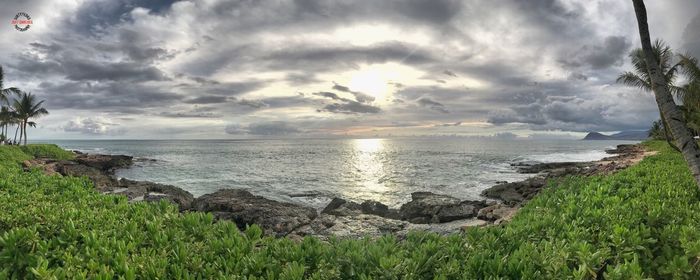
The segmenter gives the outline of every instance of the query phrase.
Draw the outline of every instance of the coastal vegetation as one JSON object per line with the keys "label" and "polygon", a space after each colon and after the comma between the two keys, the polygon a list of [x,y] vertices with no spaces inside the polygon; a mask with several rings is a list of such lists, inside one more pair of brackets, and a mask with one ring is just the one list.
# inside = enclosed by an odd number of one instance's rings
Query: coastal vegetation
{"label": "coastal vegetation", "polygon": [[[24,140],[24,145],[27,145],[27,127],[36,127],[36,122],[30,120],[49,114],[49,113],[43,106],[44,100],[38,101],[35,95],[23,91],[15,87],[3,88],[4,72],[0,65],[0,146],[6,143],[19,144]],[[11,141],[8,132],[9,126],[16,126],[14,137]],[[19,132],[19,141],[17,141],[17,136]]]}
{"label": "coastal vegetation", "polygon": [[531,201],[506,225],[469,229],[463,234],[447,236],[418,232],[411,233],[404,241],[391,235],[375,240],[332,240],[328,243],[309,237],[301,241],[264,236],[258,226],[252,226],[242,232],[230,221],[215,221],[211,213],[179,213],[176,206],[165,201],[157,203],[128,203],[126,197],[99,194],[86,178],[47,176],[39,170],[22,171],[19,163],[38,155],[62,158],[66,152],[55,146],[40,145],[0,147],[0,278],[29,279],[93,278],[98,279],[181,279],[237,277],[251,279],[477,279],[490,278],[529,279],[590,279],[697,278],[700,274],[700,202],[700,194],[680,154],[659,141],[646,143],[647,148],[659,151],[636,165],[610,176],[570,177],[553,183]]}

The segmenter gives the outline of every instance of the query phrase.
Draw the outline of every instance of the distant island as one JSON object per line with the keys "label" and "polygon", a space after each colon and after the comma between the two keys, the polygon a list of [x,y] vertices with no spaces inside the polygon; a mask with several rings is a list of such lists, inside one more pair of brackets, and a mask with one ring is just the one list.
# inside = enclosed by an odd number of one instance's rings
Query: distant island
{"label": "distant island", "polygon": [[649,132],[647,131],[623,131],[611,135],[607,135],[597,132],[590,132],[581,140],[645,140],[649,138],[648,136]]}

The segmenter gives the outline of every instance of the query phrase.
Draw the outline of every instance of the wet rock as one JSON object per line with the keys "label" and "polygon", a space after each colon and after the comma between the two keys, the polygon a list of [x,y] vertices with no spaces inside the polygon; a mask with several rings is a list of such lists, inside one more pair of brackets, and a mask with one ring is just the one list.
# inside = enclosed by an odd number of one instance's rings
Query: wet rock
{"label": "wet rock", "polygon": [[644,152],[644,148],[637,144],[619,144],[621,145],[617,145],[615,149],[611,149],[605,150],[606,153],[611,154],[626,154],[633,153]]}
{"label": "wet rock", "polygon": [[289,203],[270,200],[263,197],[254,195],[247,191],[239,189],[224,189],[211,194],[204,195],[194,200],[191,209],[197,211],[210,212],[219,219],[224,219],[233,221],[241,228],[245,228],[246,225],[257,224],[268,234],[278,236],[284,236],[302,226],[309,224],[317,215],[316,210],[312,208]]}
{"label": "wet rock", "polygon": [[424,224],[427,223],[439,223],[474,217],[480,208],[485,206],[485,201],[461,201],[454,197],[426,192],[413,192],[411,201],[401,206],[400,211],[401,219],[414,223]]}
{"label": "wet rock", "polygon": [[560,173],[568,171],[574,173],[583,168],[590,165],[590,163],[574,162],[555,162],[551,163],[540,163],[532,165],[518,166],[518,172],[525,174],[535,174],[543,172],[558,172]]}
{"label": "wet rock", "polygon": [[475,217],[480,209],[486,206],[486,203],[483,201],[464,201],[456,205],[448,206],[441,208],[435,216],[437,218],[438,222],[443,223],[458,220],[466,219],[470,218]]}
{"label": "wet rock", "polygon": [[119,187],[127,189],[121,193],[125,195],[131,200],[141,196],[143,196],[145,201],[157,201],[163,199],[165,199],[179,205],[181,211],[189,209],[194,198],[192,194],[177,187],[170,185],[161,184],[145,181],[136,181],[122,178],[119,182]]}
{"label": "wet rock", "polygon": [[340,198],[333,198],[329,204],[321,211],[322,214],[326,214],[340,216],[353,216],[358,215],[362,213],[362,208],[360,204]]}
{"label": "wet rock", "polygon": [[118,168],[125,168],[131,166],[133,163],[133,157],[129,156],[121,155],[112,155],[90,154],[78,154],[75,159],[76,162],[87,166],[92,167],[104,172],[111,173]]}
{"label": "wet rock", "polygon": [[482,195],[489,198],[501,200],[505,204],[513,206],[514,205],[518,205],[532,198],[546,185],[546,181],[545,177],[539,176],[522,181],[496,185],[483,191]]}
{"label": "wet rock", "polygon": [[375,201],[371,200],[367,200],[360,204],[360,206],[362,213],[367,214],[375,215],[386,218],[395,219],[400,219],[400,215],[397,209],[391,209],[386,205],[382,203]]}
{"label": "wet rock", "polygon": [[504,221],[509,220],[517,212],[518,208],[516,207],[510,207],[503,204],[496,204],[489,206],[485,207],[479,210],[477,217],[480,219],[487,221]]}

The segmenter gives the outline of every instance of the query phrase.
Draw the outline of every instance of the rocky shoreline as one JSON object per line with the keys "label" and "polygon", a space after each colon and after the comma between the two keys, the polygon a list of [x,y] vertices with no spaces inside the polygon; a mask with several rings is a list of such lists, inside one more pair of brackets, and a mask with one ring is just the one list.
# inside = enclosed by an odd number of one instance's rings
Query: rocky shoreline
{"label": "rocky shoreline", "polygon": [[314,236],[325,240],[333,236],[341,238],[376,237],[390,233],[401,238],[414,229],[446,234],[458,232],[468,227],[498,224],[509,221],[521,206],[534,197],[549,181],[571,175],[587,176],[612,173],[634,164],[650,153],[640,145],[618,145],[616,149],[605,151],[613,156],[591,162],[568,162],[546,163],[523,162],[511,164],[521,173],[534,174],[531,178],[516,182],[502,182],[483,191],[482,195],[487,199],[476,201],[458,199],[450,196],[426,192],[411,193],[411,200],[396,210],[376,201],[365,201],[361,203],[335,198],[319,213],[313,208],[286,202],[271,200],[240,189],[224,189],[196,198],[188,192],[174,186],[150,182],[115,178],[114,170],[133,166],[134,158],[129,156],[89,154],[77,152],[74,160],[33,159],[22,163],[25,170],[38,168],[48,175],[63,176],[85,176],[93,182],[96,189],[105,194],[126,196],[130,202],[152,202],[166,200],[179,206],[180,211],[196,211],[212,213],[217,219],[230,220],[242,229],[251,224],[257,224],[269,235],[299,239],[308,236]]}

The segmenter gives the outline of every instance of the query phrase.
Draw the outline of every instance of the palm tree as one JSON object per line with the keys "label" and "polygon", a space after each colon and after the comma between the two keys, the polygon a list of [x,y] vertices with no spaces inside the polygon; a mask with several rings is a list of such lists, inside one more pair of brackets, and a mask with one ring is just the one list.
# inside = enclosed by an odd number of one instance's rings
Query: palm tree
{"label": "palm tree", "polygon": [[8,105],[9,105],[9,98],[12,94],[19,95],[21,91],[17,88],[13,87],[8,88],[4,88],[4,83],[3,85],[4,79],[4,72],[2,66],[0,66],[0,102],[2,102]]}
{"label": "palm tree", "polygon": [[7,131],[10,124],[13,124],[13,112],[8,108],[10,107],[2,106],[0,109],[0,138],[2,138],[0,141],[0,145],[5,144],[5,143],[8,139],[8,133]]}
{"label": "palm tree", "polygon": [[48,114],[48,111],[42,107],[44,100],[38,101],[37,103],[35,96],[30,93],[24,93],[24,91],[19,99],[15,99],[13,106],[17,116],[20,121],[20,143],[24,138],[24,145],[28,144],[27,143],[27,125],[35,126],[35,123],[29,121],[29,119],[39,117]]}
{"label": "palm tree", "polygon": [[638,24],[641,44],[651,83],[650,84],[655,96],[661,115],[665,118],[667,126],[689,167],[698,187],[700,187],[700,149],[697,143],[689,131],[684,119],[683,113],[674,102],[672,93],[669,84],[654,53],[650,37],[647,19],[647,12],[643,0],[632,0]]}
{"label": "palm tree", "polygon": [[[630,86],[639,88],[648,92],[652,92],[652,80],[649,74],[644,51],[640,48],[632,51],[629,56],[635,72],[628,71],[623,73],[617,78],[617,82]],[[673,85],[681,62],[671,65],[674,55],[669,46],[660,40],[656,40],[652,49],[653,54],[655,58],[659,63],[660,70],[663,74],[668,86],[673,94],[680,95],[683,89]],[[670,146],[679,151],[680,151],[673,143],[668,130],[668,125],[666,119],[661,115],[662,126],[664,130],[664,135]]]}

